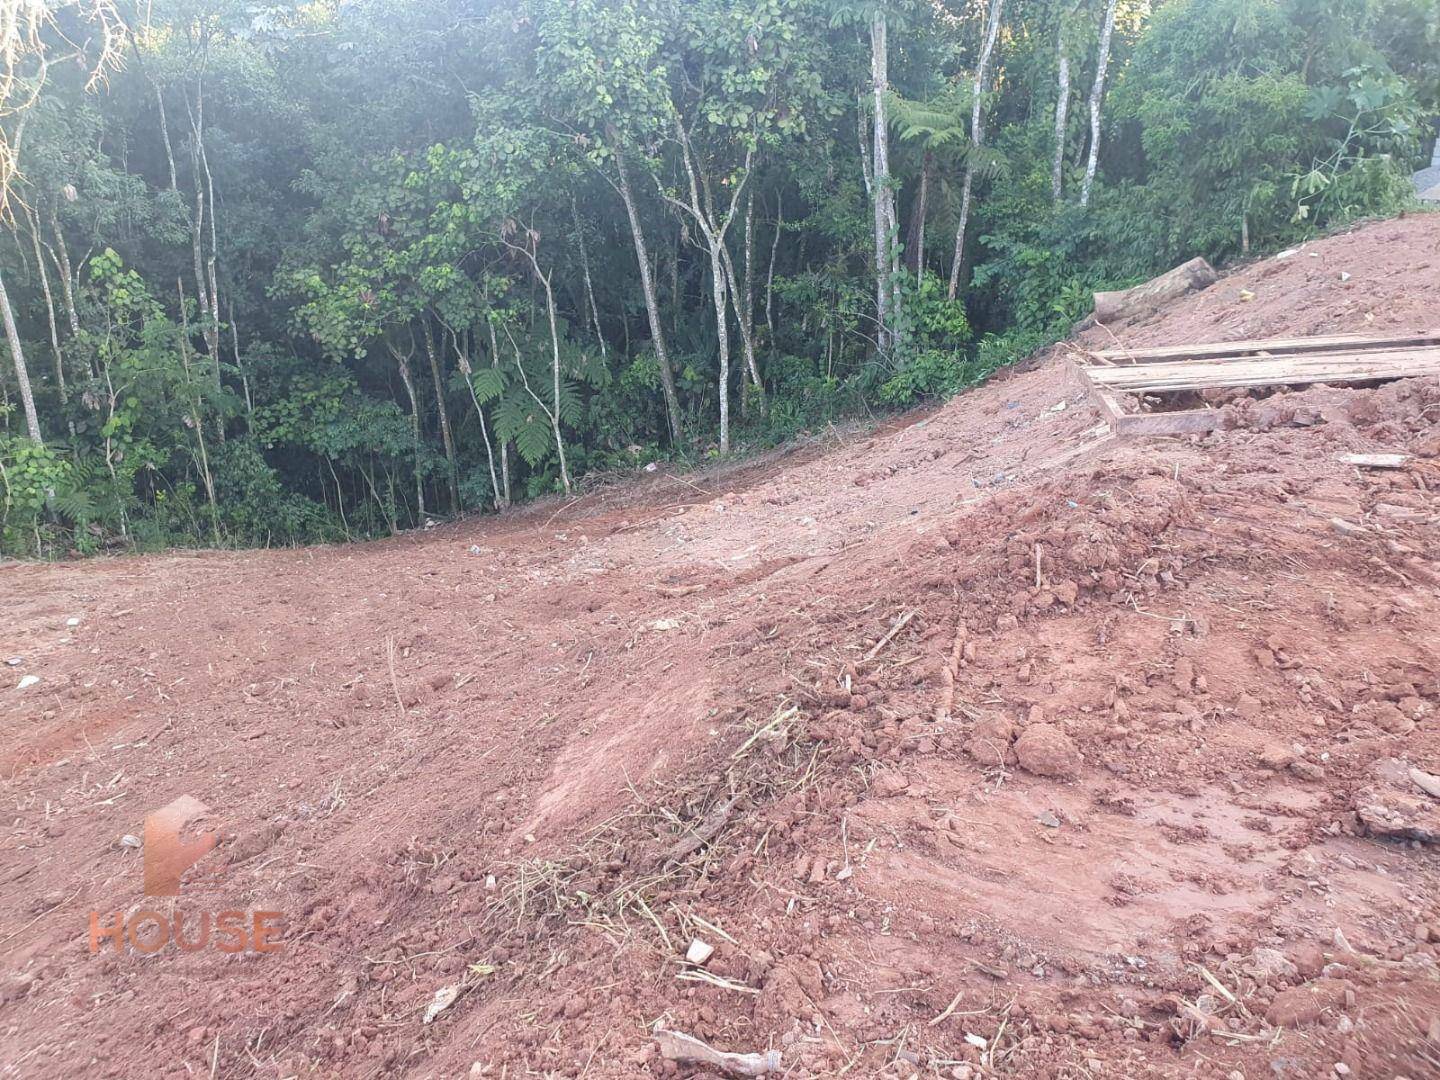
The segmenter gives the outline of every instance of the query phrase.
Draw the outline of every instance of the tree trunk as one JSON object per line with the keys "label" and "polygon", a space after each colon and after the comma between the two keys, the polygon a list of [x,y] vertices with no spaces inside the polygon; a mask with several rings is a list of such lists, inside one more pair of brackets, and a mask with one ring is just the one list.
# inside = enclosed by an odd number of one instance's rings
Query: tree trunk
{"label": "tree trunk", "polygon": [[170,186],[171,192],[178,192],[178,178],[172,144],[168,129],[168,121],[164,103],[163,93],[158,82],[150,80],[156,96],[159,126],[169,170]]}
{"label": "tree trunk", "polygon": [[924,258],[925,237],[928,211],[928,196],[930,177],[933,170],[933,152],[927,148],[923,156],[919,187],[912,211],[912,215],[908,233],[905,256],[908,268],[916,275],[917,287],[923,280],[925,263]]}
{"label": "tree trunk", "polygon": [[427,319],[422,326],[423,338],[431,373],[443,444],[447,460],[453,513],[462,509],[458,487],[458,469],[454,441],[444,397],[444,392],[438,353],[434,340],[430,323]]}
{"label": "tree trunk", "polygon": [[[978,150],[983,144],[984,137],[983,120],[983,97],[987,82],[987,72],[998,35],[1003,7],[1003,0],[991,0],[985,38],[977,65],[973,88],[971,135],[972,150]],[[971,210],[974,169],[973,163],[968,163],[965,170],[962,188],[961,208],[957,228],[951,274],[947,294],[948,299],[955,300],[962,271],[965,235]]]}
{"label": "tree trunk", "polygon": [[412,409],[412,431],[414,454],[414,475],[417,498],[417,517],[416,524],[423,525],[426,514],[423,485],[423,475],[421,457],[421,420],[418,405],[418,398],[415,391],[407,357],[391,344],[390,350],[397,364],[398,371]]}
{"label": "tree trunk", "polygon": [[79,336],[80,328],[73,286],[73,271],[63,233],[59,224],[57,211],[52,205],[50,213],[50,224],[56,240],[56,264],[61,276],[61,293],[70,326],[72,338]]}
{"label": "tree trunk", "polygon": [[888,91],[888,56],[887,25],[883,12],[877,8],[873,14],[870,29],[872,50],[871,67],[873,102],[873,140],[871,178],[873,200],[877,313],[879,327],[878,340],[882,351],[890,351],[896,344],[895,332],[901,316],[898,271],[895,249],[897,226],[893,188],[891,184],[888,153],[888,128],[885,108]]}
{"label": "tree trunk", "polygon": [[[546,311],[552,345],[552,399],[550,407],[530,388],[516,347],[516,366],[526,390],[547,416],[550,421],[555,442],[563,489],[568,495],[572,489],[561,429],[561,353],[558,332],[558,318],[550,275],[542,273],[538,259],[537,247],[524,247],[506,242],[506,246],[524,255],[532,266],[534,282],[542,288],[546,299]],[[538,234],[531,233],[530,244],[537,245]]]}
{"label": "tree trunk", "polygon": [[683,306],[681,291],[680,276],[682,241],[682,229],[677,228],[675,234],[675,241],[673,251],[673,257],[669,259],[670,275],[670,292],[672,304],[672,318],[671,323],[672,333],[679,335],[680,318]]}
{"label": "tree trunk", "polygon": [[1063,193],[1063,176],[1070,91],[1070,62],[1066,47],[1064,32],[1064,13],[1062,13],[1057,46],[1057,96],[1054,133],[1054,153],[1052,165],[1052,198],[1057,205],[1060,201]]}
{"label": "tree trunk", "polygon": [[552,346],[552,405],[550,410],[553,435],[555,439],[563,489],[570,494],[571,485],[561,428],[561,358],[555,301],[549,276],[541,275],[537,261],[535,261],[535,272],[544,288]]}
{"label": "tree trunk", "polygon": [[755,148],[747,147],[740,180],[731,186],[729,206],[717,220],[715,202],[708,176],[702,182],[689,136],[677,114],[675,118],[675,132],[688,182],[689,202],[684,201],[668,194],[655,178],[662,198],[673,206],[688,213],[705,239],[710,258],[712,277],[712,302],[715,308],[719,369],[720,453],[725,456],[730,450],[728,388],[730,355],[728,329],[727,272],[729,257],[726,247],[726,234],[738,211],[739,203],[752,171]]}
{"label": "tree trunk", "polygon": [[[735,310],[742,343],[742,350],[751,381],[755,385],[762,418],[768,415],[768,407],[764,388],[759,375],[753,336],[753,326],[744,307],[744,296],[737,282],[733,261],[727,249],[722,243],[720,252],[732,302]],[[745,281],[749,285],[748,273]]]}
{"label": "tree trunk", "polygon": [[32,233],[33,248],[45,303],[59,398],[62,407],[67,401],[67,392],[57,316],[48,273],[42,251],[39,233],[40,225],[38,215],[26,213]]}
{"label": "tree trunk", "polygon": [[12,354],[28,435],[35,442],[44,445],[23,349],[5,284],[0,278],[0,316],[3,320],[7,340]]}
{"label": "tree trunk", "polygon": [[247,432],[252,428],[254,407],[250,382],[242,358],[238,333],[238,325],[235,318],[233,298],[228,301],[228,318],[231,330],[232,344],[235,365],[240,377],[246,406]]}
{"label": "tree trunk", "polygon": [[677,444],[683,440],[683,428],[680,409],[668,352],[665,341],[654,281],[650,268],[650,258],[629,180],[622,150],[617,142],[612,142],[619,178],[619,188],[627,213],[640,274],[646,309],[665,399],[672,442]]}
{"label": "tree trunk", "polygon": [[1090,122],[1090,146],[1080,202],[1082,208],[1088,205],[1097,169],[1101,127],[1101,108],[1116,13],[1116,0],[1108,0],[1100,39],[1096,73],[1089,100]]}
{"label": "tree trunk", "polygon": [[584,287],[602,358],[608,358],[607,346],[601,329],[599,313],[594,294],[590,264],[576,199],[571,197],[572,214],[582,266]]}
{"label": "tree trunk", "polygon": [[718,379],[720,432],[719,437],[719,449],[722,456],[728,455],[730,447],[728,387],[729,373],[729,347],[726,289],[726,280],[718,245],[712,243],[710,250],[712,278],[712,298],[716,316],[719,371]]}
{"label": "tree trunk", "polygon": [[766,283],[765,310],[766,322],[772,354],[775,347],[775,332],[773,314],[774,273],[783,224],[783,196],[777,193],[777,218],[773,237]]}
{"label": "tree trunk", "polygon": [[[768,401],[756,358],[754,323],[754,191],[753,186],[747,198],[743,240],[744,264],[743,283],[743,313],[740,318],[744,346],[752,380],[756,389],[762,419],[768,418]],[[732,279],[731,286],[734,291],[733,266],[729,269]]]}
{"label": "tree trunk", "polygon": [[[499,446],[501,467],[501,509],[507,508],[511,502],[511,491],[510,474],[508,460],[508,443],[502,441]],[[492,367],[497,368],[501,367],[495,324],[493,320],[487,319],[487,324],[491,346]]]}
{"label": "tree trunk", "polygon": [[200,404],[200,396],[192,379],[189,360],[191,342],[189,325],[184,300],[183,281],[177,277],[177,288],[181,318],[181,331],[179,345],[182,364],[186,377],[187,387],[191,392],[191,418],[197,441],[199,462],[203,481],[210,507],[213,538],[217,546],[221,543],[218,523],[218,508],[213,479],[208,460],[208,452],[204,435],[204,427]]}
{"label": "tree trunk", "polygon": [[[220,359],[220,325],[218,300],[217,247],[217,231],[213,182],[204,143],[204,111],[203,82],[197,78],[195,106],[192,111],[187,95],[186,104],[192,131],[191,158],[192,175],[195,188],[195,207],[192,219],[192,248],[202,335],[206,345],[213,379],[217,390],[222,386]],[[217,417],[220,439],[224,437],[224,417]],[[208,227],[211,248],[206,253],[204,238]]]}
{"label": "tree trunk", "polygon": [[459,332],[451,331],[452,343],[457,355],[457,361],[469,391],[479,423],[487,455],[490,476],[492,483],[493,505],[496,510],[501,509],[501,493],[495,465],[495,458],[483,408],[473,387],[473,371],[467,349],[462,347]]}

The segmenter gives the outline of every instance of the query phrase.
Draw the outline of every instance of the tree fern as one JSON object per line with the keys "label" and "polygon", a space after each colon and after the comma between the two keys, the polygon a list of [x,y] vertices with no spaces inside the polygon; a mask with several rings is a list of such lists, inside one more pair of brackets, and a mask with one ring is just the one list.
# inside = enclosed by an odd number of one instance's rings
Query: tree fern
{"label": "tree fern", "polygon": [[481,404],[485,404],[501,396],[506,388],[506,377],[501,369],[491,367],[475,371],[472,377],[472,383],[477,399]]}
{"label": "tree fern", "polygon": [[521,457],[532,467],[545,459],[551,451],[553,434],[548,419],[536,403],[522,393],[513,393],[502,400],[495,410],[495,429],[499,440],[513,442]]}

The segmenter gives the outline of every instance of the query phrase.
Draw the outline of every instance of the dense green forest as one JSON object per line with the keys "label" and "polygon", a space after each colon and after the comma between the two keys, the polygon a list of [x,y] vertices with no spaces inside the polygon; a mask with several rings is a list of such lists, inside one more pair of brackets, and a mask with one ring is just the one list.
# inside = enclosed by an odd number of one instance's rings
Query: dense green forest
{"label": "dense green forest", "polygon": [[172,544],[280,544],[381,535],[455,513],[487,511],[668,456],[692,461],[774,441],[839,417],[949,394],[1057,336],[1086,311],[1091,290],[1133,283],[1196,253],[1218,262],[1262,252],[1347,220],[1403,208],[1440,100],[1440,5],[1434,0],[960,0],[328,0],[264,7],[227,0],[150,0],[136,8],[71,0],[36,18],[34,4],[6,0],[0,301],[8,355],[0,372],[0,479],[4,551],[31,555]]}

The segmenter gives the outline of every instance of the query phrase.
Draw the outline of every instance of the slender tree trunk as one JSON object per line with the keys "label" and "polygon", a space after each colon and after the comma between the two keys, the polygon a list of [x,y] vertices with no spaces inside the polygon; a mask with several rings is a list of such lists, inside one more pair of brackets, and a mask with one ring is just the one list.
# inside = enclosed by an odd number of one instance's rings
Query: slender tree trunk
{"label": "slender tree trunk", "polygon": [[594,292],[588,251],[580,218],[576,199],[572,195],[571,204],[577,242],[582,262],[583,280],[591,317],[593,318],[594,328],[602,358],[608,358],[607,346],[601,329],[600,318]]}
{"label": "slender tree trunk", "polygon": [[719,369],[720,453],[728,454],[730,447],[728,386],[730,361],[728,325],[727,272],[729,257],[726,247],[726,234],[738,211],[739,203],[751,173],[754,159],[754,146],[747,147],[740,180],[731,187],[729,205],[717,221],[714,200],[708,177],[701,183],[694,152],[687,132],[677,116],[675,120],[675,132],[688,182],[689,202],[670,196],[660,187],[662,199],[689,214],[704,238],[709,252],[712,275],[712,301],[715,307]]}
{"label": "slender tree trunk", "polygon": [[[205,178],[209,210],[208,214],[210,238],[210,248],[207,260],[207,269],[210,303],[210,322],[207,333],[207,340],[212,349],[211,357],[212,371],[217,391],[223,387],[220,357],[220,324],[218,293],[218,252],[217,215],[213,179],[208,163],[208,156],[203,141],[200,144],[200,159]],[[222,442],[224,435],[224,421],[222,416],[218,421]]]}
{"label": "slender tree trunk", "polygon": [[680,279],[681,256],[682,246],[681,229],[677,228],[675,232],[675,240],[672,256],[669,260],[670,274],[670,292],[672,303],[672,332],[678,335],[681,313],[683,308]]}
{"label": "slender tree trunk", "polygon": [[551,419],[564,491],[568,494],[572,488],[561,430],[561,359],[556,310],[550,278],[539,273],[538,259],[535,263],[535,272],[544,288],[552,346],[552,394]]}
{"label": "slender tree trunk", "polygon": [[495,457],[483,408],[474,389],[473,380],[473,371],[468,352],[468,348],[462,347],[459,333],[452,330],[452,344],[457,356],[457,361],[469,391],[479,423],[486,451],[490,477],[492,482],[493,506],[498,511],[501,507],[501,493],[495,465]]}
{"label": "slender tree trunk", "polygon": [[[971,137],[972,149],[979,149],[984,142],[983,115],[983,96],[988,83],[987,79],[988,69],[998,35],[1004,0],[992,0],[987,18],[986,35],[978,61],[973,87]],[[974,169],[973,163],[966,166],[962,188],[961,206],[957,227],[953,261],[947,296],[952,301],[956,296],[962,271],[965,237],[971,210]]]}
{"label": "slender tree trunk", "polygon": [[[345,512],[342,487],[332,459],[327,453],[324,457],[335,486],[337,499],[337,507],[347,541],[351,539],[351,536]],[[322,478],[322,490],[323,488],[323,476]]]}
{"label": "slender tree trunk", "polygon": [[169,133],[167,116],[162,91],[158,82],[152,81],[152,86],[156,97],[159,127],[169,169],[170,186],[171,192],[178,191],[178,178],[172,144]]}
{"label": "slender tree trunk", "polygon": [[1064,14],[1063,10],[1057,36],[1057,98],[1055,114],[1054,143],[1054,153],[1052,165],[1052,200],[1057,204],[1061,201],[1063,192],[1063,177],[1070,91],[1070,61],[1066,47]]}
{"label": "slender tree trunk", "polygon": [[462,509],[458,484],[458,469],[454,441],[445,401],[438,352],[435,345],[430,324],[427,319],[421,329],[430,369],[441,430],[443,444],[447,459],[450,491],[452,498],[452,511],[457,513]]}
{"label": "slender tree trunk", "polygon": [[864,95],[860,94],[857,99],[857,132],[863,180],[867,199],[873,200],[874,192],[872,169],[873,140],[867,125],[867,106]]}
{"label": "slender tree trunk", "polygon": [[52,205],[49,217],[52,231],[56,241],[56,265],[60,273],[62,297],[70,327],[72,339],[79,336],[80,328],[73,286],[73,270],[64,236],[60,226],[56,209]]}
{"label": "slender tree trunk", "polygon": [[[737,283],[733,261],[726,247],[722,244],[720,250],[724,270],[736,316],[742,343],[742,350],[751,381],[755,385],[762,418],[768,415],[768,405],[763,384],[760,378],[753,337],[753,326],[744,307],[743,293]],[[749,285],[748,273],[745,282]]]}
{"label": "slender tree trunk", "polygon": [[206,204],[200,174],[198,144],[191,144],[191,163],[195,186],[193,209],[191,215],[191,233],[193,268],[202,333],[208,349],[210,344],[210,314],[209,291],[204,266],[203,234]]}
{"label": "slender tree trunk", "polygon": [[730,445],[728,384],[729,380],[729,345],[725,272],[717,245],[712,243],[710,253],[712,277],[712,298],[716,316],[719,371],[718,379],[720,432],[719,437],[719,449],[722,456],[729,455]]}
{"label": "slender tree trunk", "polygon": [[[743,284],[744,310],[744,322],[753,340],[754,336],[754,193],[753,186],[747,200],[743,245],[744,263]],[[762,416],[766,414],[766,405],[764,400],[763,385],[757,370],[752,370],[752,374],[761,393]]]}
{"label": "slender tree trunk", "polygon": [[0,277],[0,312],[15,369],[28,435],[35,443],[44,444],[22,345],[4,281]]}
{"label": "slender tree trunk", "polygon": [[426,514],[421,456],[421,422],[418,401],[409,366],[408,357],[391,344],[390,351],[397,364],[398,371],[412,409],[412,431],[414,454],[414,476],[417,499],[417,525],[423,525]]}
{"label": "slender tree trunk", "polygon": [[933,170],[933,152],[927,149],[923,155],[919,187],[913,208],[906,251],[906,258],[909,268],[915,273],[917,285],[923,281],[925,265],[924,254],[926,228],[928,212],[928,195],[931,174]]}
{"label": "slender tree trunk", "polygon": [[[195,194],[194,211],[192,217],[192,246],[197,295],[200,310],[202,335],[208,352],[212,377],[217,390],[222,386],[220,359],[220,331],[216,245],[217,241],[213,179],[209,169],[204,140],[204,99],[203,80],[197,79],[195,106],[191,109],[187,95],[186,104],[192,131],[191,164]],[[217,417],[220,437],[223,441],[223,417]],[[205,235],[208,229],[210,249],[205,251]]]}
{"label": "slender tree trunk", "polygon": [[650,258],[636,204],[633,196],[623,153],[618,141],[612,140],[619,181],[619,188],[626,210],[640,274],[653,345],[655,349],[666,407],[672,441],[677,444],[683,440],[683,428],[679,403],[669,356],[666,346],[654,281],[650,268]]}
{"label": "slender tree trunk", "polygon": [[398,525],[394,511],[393,485],[390,489],[392,497],[388,503],[381,498],[374,480],[372,462],[371,466],[360,469],[361,474],[365,479],[368,487],[388,526],[389,531],[392,536],[398,534]]}
{"label": "slender tree trunk", "polygon": [[887,24],[883,12],[877,7],[873,14],[870,29],[872,50],[871,65],[873,108],[872,192],[873,196],[877,311],[879,327],[879,342],[883,351],[890,351],[897,343],[896,332],[901,320],[901,297],[896,254],[897,226],[894,191],[891,182],[888,152],[888,124],[886,116],[886,98],[888,94],[888,53]]}
{"label": "slender tree trunk", "polygon": [[238,334],[238,325],[235,318],[233,298],[228,301],[228,319],[231,329],[232,347],[236,368],[240,376],[246,408],[247,431],[251,430],[253,423],[253,414],[254,408],[251,387],[246,369],[242,358]]}
{"label": "slender tree trunk", "polygon": [[192,378],[189,361],[191,340],[182,282],[177,276],[177,288],[181,318],[180,355],[191,398],[191,417],[198,448],[198,459],[210,508],[213,539],[217,546],[221,543],[218,523],[218,507],[213,479],[208,460],[208,452],[204,435],[204,426],[199,393]]}
{"label": "slender tree trunk", "polygon": [[53,296],[42,250],[39,233],[40,227],[38,215],[27,214],[32,234],[33,248],[45,303],[59,397],[62,407],[67,401],[67,392],[62,351],[60,343],[58,320]]}
{"label": "slender tree trunk", "polygon": [[[500,441],[500,448],[502,499],[501,509],[506,508],[511,504],[511,484],[508,457],[508,442]],[[501,365],[495,326],[493,320],[487,320],[491,346],[492,367],[499,369]]]}
{"label": "slender tree trunk", "polygon": [[[552,401],[548,407],[530,388],[517,352],[516,362],[518,371],[527,391],[550,421],[555,442],[563,489],[568,495],[572,489],[561,429],[561,353],[558,332],[558,321],[551,276],[541,272],[536,249],[507,243],[510,248],[524,255],[532,267],[534,280],[544,292],[552,347]],[[536,234],[531,233],[530,244],[536,244]]]}
{"label": "slender tree trunk", "polygon": [[772,351],[775,347],[775,330],[773,318],[773,300],[775,267],[783,225],[783,195],[777,193],[777,217],[767,273],[765,304],[765,314],[769,340]]}
{"label": "slender tree trunk", "polygon": [[1090,126],[1090,144],[1080,203],[1082,207],[1088,206],[1097,169],[1101,129],[1101,109],[1116,14],[1116,0],[1108,0],[1100,37],[1096,73],[1089,100]]}

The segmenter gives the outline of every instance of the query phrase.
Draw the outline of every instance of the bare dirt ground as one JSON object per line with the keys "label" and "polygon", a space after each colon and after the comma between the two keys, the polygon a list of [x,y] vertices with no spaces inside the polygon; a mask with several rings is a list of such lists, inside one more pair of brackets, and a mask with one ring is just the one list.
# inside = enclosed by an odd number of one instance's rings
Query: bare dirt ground
{"label": "bare dirt ground", "polygon": [[[1114,441],[1067,376],[1061,349],[936,411],[865,433],[834,431],[792,454],[694,477],[659,476],[510,514],[356,547],[160,556],[0,568],[0,667],[6,825],[0,843],[0,1071],[26,1077],[718,1076],[662,1060],[649,1032],[657,1021],[733,1052],[779,1050],[787,1077],[1440,1077],[1440,805],[1410,775],[1440,769],[1440,380],[1223,399],[1232,428],[1204,438]],[[1431,329],[1440,321],[1440,215],[1379,223],[1243,269],[1142,324],[1086,332],[1092,345]],[[277,954],[89,949],[89,917],[150,907],[160,913],[268,909],[286,916]],[[206,803],[222,839],[172,898],[141,895],[143,817],[183,794]],[[1357,470],[1334,455],[1386,449],[1418,455],[1403,471]],[[716,949],[703,967],[683,960],[695,937]],[[448,986],[459,993],[429,1024],[426,1007]]]}

